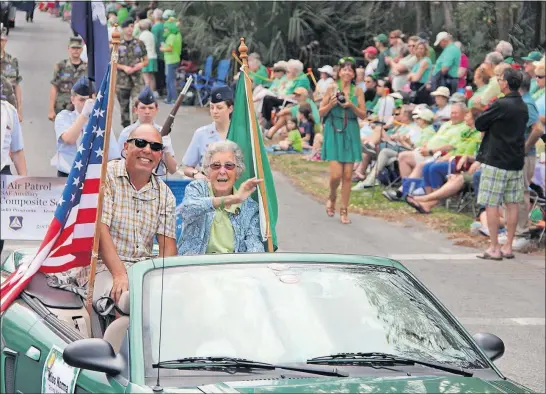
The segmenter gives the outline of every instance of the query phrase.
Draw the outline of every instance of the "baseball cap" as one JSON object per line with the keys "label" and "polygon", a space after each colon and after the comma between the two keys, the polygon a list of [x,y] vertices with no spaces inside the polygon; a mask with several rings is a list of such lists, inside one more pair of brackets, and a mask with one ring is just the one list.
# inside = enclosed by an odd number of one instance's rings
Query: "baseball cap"
{"label": "baseball cap", "polygon": [[426,108],[421,108],[420,110],[416,112],[414,110],[413,119],[415,119],[419,118],[431,123],[434,118],[434,114],[430,109]]}
{"label": "baseball cap", "polygon": [[450,37],[450,34],[444,31],[437,34],[436,39],[434,45],[434,46],[438,46],[441,41]]}
{"label": "baseball cap", "polygon": [[388,42],[388,36],[382,33],[373,38],[373,40],[384,44]]}
{"label": "baseball cap", "polygon": [[463,93],[455,92],[451,97],[449,101],[452,103],[464,103],[466,102],[466,98]]}
{"label": "baseball cap", "polygon": [[376,48],[372,46],[369,46],[362,51],[364,53],[373,54],[377,55],[378,51],[377,48]]}
{"label": "baseball cap", "polygon": [[440,86],[435,91],[431,93],[431,96],[443,96],[447,98],[451,97],[450,96],[450,92],[448,88],[444,86]]}
{"label": "baseball cap", "polygon": [[328,75],[332,76],[333,74],[333,67],[329,65],[326,65],[318,69],[319,72],[328,74]]}
{"label": "baseball cap", "polygon": [[532,51],[526,57],[522,57],[522,60],[527,61],[537,62],[541,60],[542,56],[542,55],[540,52],[536,51]]}
{"label": "baseball cap", "polygon": [[82,38],[78,36],[74,36],[69,38],[69,43],[68,47],[71,48],[82,48],[83,46],[83,42]]}
{"label": "baseball cap", "polygon": [[294,92],[295,95],[307,95],[308,93],[307,89],[303,87],[299,87],[295,89]]}

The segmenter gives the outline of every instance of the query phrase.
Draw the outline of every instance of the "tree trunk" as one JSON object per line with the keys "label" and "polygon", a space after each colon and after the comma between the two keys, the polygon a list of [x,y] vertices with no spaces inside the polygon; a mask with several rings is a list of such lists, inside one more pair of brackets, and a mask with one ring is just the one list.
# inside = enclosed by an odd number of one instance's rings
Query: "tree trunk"
{"label": "tree trunk", "polygon": [[534,2],[535,16],[535,32],[533,46],[536,48],[542,45],[544,40],[544,36],[543,34],[545,30],[544,25],[545,25],[544,18],[546,16],[543,12],[545,6],[544,2],[539,1]]}
{"label": "tree trunk", "polygon": [[416,30],[418,33],[422,31],[423,23],[423,11],[422,4],[423,3],[419,2],[414,3],[414,4],[416,8]]}
{"label": "tree trunk", "polygon": [[512,21],[512,15],[510,10],[511,2],[495,1],[495,8],[497,31],[497,35],[498,39],[503,40],[508,40],[510,31],[512,27],[511,25]]}
{"label": "tree trunk", "polygon": [[452,5],[450,1],[443,1],[442,3],[444,14],[444,24],[445,30],[449,32],[450,34],[455,35],[456,33],[454,30],[454,24],[452,14],[453,9]]}

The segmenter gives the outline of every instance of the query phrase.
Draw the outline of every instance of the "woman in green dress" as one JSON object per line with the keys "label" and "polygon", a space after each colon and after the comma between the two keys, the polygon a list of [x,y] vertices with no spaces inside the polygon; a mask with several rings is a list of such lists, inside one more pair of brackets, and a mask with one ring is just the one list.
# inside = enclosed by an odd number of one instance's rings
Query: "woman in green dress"
{"label": "woman in green dress", "polygon": [[341,196],[340,219],[343,224],[350,224],[347,212],[350,196],[352,175],[354,163],[362,161],[362,148],[360,138],[360,129],[357,118],[366,118],[366,109],[363,91],[360,87],[354,85],[356,73],[355,62],[353,58],[342,58],[339,62],[339,79],[328,87],[320,106],[319,113],[323,120],[324,130],[324,138],[321,155],[323,160],[329,161],[330,177],[330,189],[329,198],[326,205],[326,214],[332,218],[335,214],[335,205],[338,188],[341,182]]}

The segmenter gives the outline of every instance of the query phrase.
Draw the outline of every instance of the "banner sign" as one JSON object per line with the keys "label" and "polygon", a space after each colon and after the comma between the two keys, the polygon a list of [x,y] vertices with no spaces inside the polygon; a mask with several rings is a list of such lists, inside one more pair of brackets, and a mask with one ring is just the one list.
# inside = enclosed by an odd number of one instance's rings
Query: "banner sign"
{"label": "banner sign", "polygon": [[1,198],[0,202],[1,210],[1,235],[3,240],[32,240],[41,241],[44,237],[48,227],[54,215],[57,203],[62,193],[67,178],[45,177],[30,177],[3,175],[0,177],[1,187]]}
{"label": "banner sign", "polygon": [[80,369],[72,367],[64,362],[61,349],[56,346],[53,346],[47,357],[43,367],[41,391],[43,393],[74,393],[76,382]]}
{"label": "banner sign", "polygon": [[[1,239],[6,240],[16,240],[41,241],[44,237],[55,212],[57,202],[62,194],[66,178],[50,177],[30,177],[4,175],[0,176],[1,185],[1,199],[0,203],[1,209]],[[177,244],[181,236],[182,224],[178,211],[184,197],[184,189],[191,180],[179,179],[164,181],[174,194],[176,200],[177,214],[176,230]]]}

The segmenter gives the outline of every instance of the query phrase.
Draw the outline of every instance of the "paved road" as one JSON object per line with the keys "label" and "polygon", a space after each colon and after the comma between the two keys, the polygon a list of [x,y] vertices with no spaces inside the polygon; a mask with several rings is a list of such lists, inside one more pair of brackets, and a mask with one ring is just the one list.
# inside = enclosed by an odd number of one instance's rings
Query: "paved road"
{"label": "paved road", "polygon": [[[321,252],[389,255],[400,260],[410,268],[466,326],[470,333],[486,331],[499,335],[505,342],[507,350],[498,365],[506,375],[540,392],[545,392],[545,282],[544,259],[521,256],[511,262],[493,263],[473,259],[476,250],[453,246],[449,240],[416,224],[411,227],[387,223],[378,219],[352,215],[353,225],[343,226],[337,220],[326,217],[322,206],[297,190],[281,174],[276,174],[276,180],[280,217],[278,228],[279,241],[283,251]],[[55,170],[48,165],[55,149],[53,126],[47,119],[47,100],[54,62],[65,57],[69,28],[67,24],[38,12],[34,24],[26,24],[20,12],[17,19],[18,27],[10,32],[7,50],[19,58],[23,80],[24,120],[23,127],[30,175],[54,176]],[[181,158],[194,130],[210,121],[206,110],[184,107],[177,116],[172,138],[177,157]],[[115,112],[114,123],[116,135],[120,132],[119,110]],[[161,121],[167,116],[169,108],[162,105],[159,117]],[[5,249],[16,248],[22,244],[7,241]]]}

